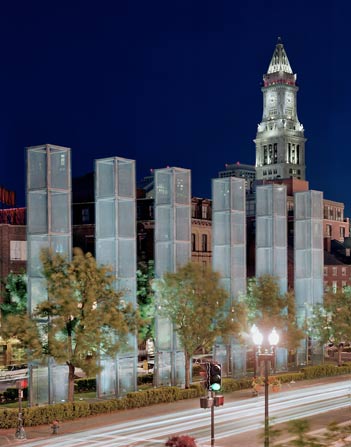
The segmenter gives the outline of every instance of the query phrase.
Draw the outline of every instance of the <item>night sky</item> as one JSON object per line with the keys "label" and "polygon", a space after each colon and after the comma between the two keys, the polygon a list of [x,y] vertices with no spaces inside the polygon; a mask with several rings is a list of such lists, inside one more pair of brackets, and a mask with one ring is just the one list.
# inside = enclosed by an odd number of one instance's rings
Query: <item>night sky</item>
{"label": "night sky", "polygon": [[267,70],[278,36],[281,37],[300,89],[298,93],[298,116],[305,129],[307,177],[311,189],[322,190],[325,198],[344,202],[349,216],[351,211],[349,196],[351,99],[350,2],[341,0],[336,2],[304,1],[285,2],[267,1],[204,0],[122,1],[15,1],[1,2],[0,13],[0,185],[16,192],[18,206],[25,206],[25,147],[47,143],[70,147],[72,151],[72,174],[77,177],[93,170],[95,158],[118,156],[135,159],[138,179],[149,174],[151,168],[177,166],[192,169],[192,194],[201,197],[211,197],[211,181],[228,162],[255,163],[254,137],[262,115],[261,77]]}

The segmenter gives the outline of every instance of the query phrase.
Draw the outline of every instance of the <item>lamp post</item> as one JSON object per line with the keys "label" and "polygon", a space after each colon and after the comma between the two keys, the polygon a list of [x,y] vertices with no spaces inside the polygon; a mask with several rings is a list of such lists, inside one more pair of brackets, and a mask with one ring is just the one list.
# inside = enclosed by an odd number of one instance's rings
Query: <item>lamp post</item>
{"label": "lamp post", "polygon": [[253,341],[257,348],[257,357],[260,362],[264,362],[264,372],[265,406],[264,429],[264,447],[269,447],[269,401],[268,397],[269,383],[268,381],[269,365],[274,358],[274,347],[278,344],[279,340],[279,336],[274,327],[268,337],[269,348],[262,349],[263,336],[259,329],[254,325],[251,330]]}

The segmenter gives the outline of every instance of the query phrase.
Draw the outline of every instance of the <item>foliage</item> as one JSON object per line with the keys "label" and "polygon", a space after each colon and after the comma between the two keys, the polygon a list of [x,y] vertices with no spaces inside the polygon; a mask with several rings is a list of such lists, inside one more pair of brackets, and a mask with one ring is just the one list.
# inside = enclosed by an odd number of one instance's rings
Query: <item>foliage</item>
{"label": "foliage", "polygon": [[154,261],[151,260],[147,262],[139,262],[137,272],[136,270],[137,288],[137,298],[138,306],[142,323],[138,330],[139,343],[145,343],[148,338],[154,339],[155,306],[154,301],[154,293],[151,286],[152,281],[154,278]]}
{"label": "foliage", "polygon": [[80,393],[82,392],[95,391],[96,389],[96,378],[94,377],[95,378],[90,378],[76,379],[74,383],[74,387],[76,392]]}
{"label": "foliage", "polygon": [[112,356],[117,352],[126,348],[126,342],[128,333],[135,330],[138,320],[137,315],[131,304],[124,303],[122,292],[117,292],[114,288],[115,277],[111,273],[111,268],[104,266],[98,266],[90,253],[85,254],[79,249],[74,249],[73,261],[69,261],[63,256],[44,249],[41,255],[44,275],[47,281],[48,299],[40,303],[35,310],[33,315],[39,322],[40,335],[42,354],[51,356],[59,363],[66,363],[69,368],[69,400],[73,400],[73,391],[74,371],[77,366],[90,376],[99,370],[98,359],[100,355]]}
{"label": "foliage", "polygon": [[169,438],[165,445],[165,446],[170,447],[195,447],[197,446],[196,442],[194,438],[187,435],[182,435],[180,436],[173,436]]}
{"label": "foliage", "polygon": [[33,343],[31,339],[37,337],[37,331],[35,326],[27,314],[27,277],[25,273],[17,274],[10,272],[5,281],[5,293],[4,302],[0,304],[1,318],[1,335],[4,340],[10,341],[12,338],[21,341],[24,347],[27,347],[29,343]]}
{"label": "foliage", "polygon": [[351,340],[351,315],[350,311],[351,303],[351,287],[347,287],[342,290],[338,290],[334,293],[333,291],[327,291],[324,295],[324,307],[316,307],[313,313],[313,317],[311,320],[311,324],[313,335],[320,339],[322,343],[333,343],[336,347],[338,351],[338,365],[341,365],[341,354],[345,344],[350,344]]}
{"label": "foliage", "polygon": [[7,277],[5,281],[5,289],[4,302],[0,304],[0,309],[3,318],[10,314],[22,314],[26,313],[27,307],[27,276],[25,273],[17,274],[10,272]]}
{"label": "foliage", "polygon": [[264,333],[269,333],[274,326],[279,333],[280,337],[279,345],[287,347],[289,349],[295,349],[299,346],[300,340],[304,337],[304,333],[297,327],[296,318],[295,301],[293,293],[291,291],[281,295],[277,278],[270,275],[264,275],[258,278],[251,278],[248,283],[248,291],[245,300],[248,310],[248,321],[251,326],[254,324]]}
{"label": "foliage", "polygon": [[200,264],[190,262],[179,269],[177,273],[165,273],[163,279],[156,282],[156,286],[159,302],[159,313],[170,320],[173,324],[185,353],[185,386],[189,387],[190,377],[190,359],[199,349],[208,349],[212,347],[216,338],[220,336],[226,337],[233,336],[239,337],[241,326],[241,322],[245,320],[242,306],[238,303],[228,313],[227,306],[229,298],[227,293],[221,286],[219,282],[219,274]]}
{"label": "foliage", "polygon": [[275,443],[276,447],[323,447],[324,444],[321,444],[317,438],[308,434],[310,427],[308,420],[293,420],[288,422],[288,433],[296,437],[291,440],[282,443],[276,444]]}

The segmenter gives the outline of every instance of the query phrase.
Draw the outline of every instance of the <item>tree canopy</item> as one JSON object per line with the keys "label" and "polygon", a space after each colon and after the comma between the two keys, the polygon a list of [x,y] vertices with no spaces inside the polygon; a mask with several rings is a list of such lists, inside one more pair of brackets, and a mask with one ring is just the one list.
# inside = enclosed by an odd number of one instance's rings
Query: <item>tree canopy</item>
{"label": "tree canopy", "polygon": [[322,343],[326,344],[327,343],[333,344],[338,351],[338,364],[341,365],[341,355],[344,345],[351,343],[351,315],[350,311],[351,305],[351,287],[346,287],[335,292],[330,290],[325,292],[323,300],[324,305],[315,308],[313,312],[313,316],[311,320],[312,335],[320,339]]}
{"label": "tree canopy", "polygon": [[33,317],[37,319],[42,336],[42,346],[45,354],[51,356],[59,363],[65,362],[69,368],[69,381],[70,385],[69,400],[73,400],[73,387],[74,371],[77,366],[90,375],[98,370],[98,356],[103,355],[112,356],[121,350],[125,348],[128,334],[136,330],[138,319],[136,310],[123,300],[123,293],[114,289],[115,278],[111,273],[111,268],[104,266],[98,266],[93,256],[89,253],[85,254],[79,249],[74,249],[73,260],[69,261],[63,256],[46,250],[42,252],[41,258],[43,266],[43,272],[47,282],[48,298],[39,304],[33,313]]}
{"label": "tree canopy", "polygon": [[290,291],[281,295],[277,278],[270,275],[263,275],[258,278],[252,278],[249,282],[247,295],[245,300],[248,308],[248,321],[250,325],[254,324],[259,327],[262,332],[267,333],[271,331],[274,327],[279,331],[280,337],[279,345],[292,349],[297,348],[304,335],[303,331],[297,326],[294,294]]}
{"label": "tree canopy", "polygon": [[235,307],[228,309],[229,295],[220,284],[220,275],[209,268],[197,263],[191,262],[180,268],[176,273],[165,273],[162,279],[157,281],[159,312],[173,323],[175,330],[184,349],[186,364],[186,388],[190,383],[189,368],[189,359],[201,348],[208,349],[212,347],[217,337],[239,336],[243,322],[245,321],[243,307],[240,303],[236,303]]}
{"label": "tree canopy", "polygon": [[139,343],[145,343],[147,339],[154,339],[155,306],[154,297],[154,292],[151,285],[154,278],[154,261],[151,260],[147,262],[139,262],[137,272],[136,270],[137,286],[137,298],[140,317],[142,322],[138,330]]}

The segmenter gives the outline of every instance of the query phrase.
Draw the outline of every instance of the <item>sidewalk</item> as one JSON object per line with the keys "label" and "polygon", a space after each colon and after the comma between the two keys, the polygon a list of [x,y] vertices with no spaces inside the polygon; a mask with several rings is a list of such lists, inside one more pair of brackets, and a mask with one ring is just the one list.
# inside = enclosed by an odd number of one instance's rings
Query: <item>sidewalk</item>
{"label": "sidewalk", "polygon": [[[196,409],[200,408],[199,398],[195,398],[163,404],[157,404],[152,406],[120,411],[87,417],[70,421],[60,422],[60,427],[58,430],[58,435],[63,434],[77,433],[82,431],[147,417],[156,417],[162,414],[192,409]],[[284,384],[282,386],[282,391],[297,389],[308,387],[313,383],[313,385],[337,382],[350,378],[349,374],[341,376]],[[32,427],[24,427],[27,439],[33,440],[49,438],[53,436],[58,436],[52,434],[51,424]],[[15,429],[4,429],[0,431],[0,446],[11,446],[16,444],[20,445],[21,441],[15,439]],[[253,397],[252,389],[246,389],[226,394],[224,395],[225,403]]]}

